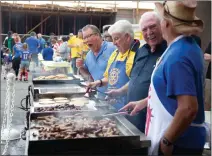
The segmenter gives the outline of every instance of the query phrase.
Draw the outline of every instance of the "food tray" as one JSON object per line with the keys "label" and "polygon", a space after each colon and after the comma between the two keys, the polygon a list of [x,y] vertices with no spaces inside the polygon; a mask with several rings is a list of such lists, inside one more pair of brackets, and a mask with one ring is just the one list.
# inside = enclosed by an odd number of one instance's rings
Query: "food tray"
{"label": "food tray", "polygon": [[[46,74],[40,73],[36,73],[32,75],[32,80],[33,84],[81,84],[79,83],[83,80],[80,80],[80,79],[73,76],[73,74],[66,74],[68,77],[68,79],[50,79],[44,80],[46,79],[38,80],[34,79],[40,76],[49,76],[54,74]],[[56,73],[55,75],[57,75]]]}
{"label": "food tray", "polygon": [[48,108],[49,109],[54,108],[60,106],[62,106],[60,107],[67,105],[71,106],[74,105],[74,102],[71,102],[71,104],[58,104],[46,105],[42,105],[37,102],[35,102],[33,103],[33,107],[30,108],[30,112],[32,113],[36,112],[35,113],[52,112],[56,112],[60,111],[58,112],[67,111],[74,111],[89,110],[97,110],[97,108],[95,106],[95,102],[91,100],[89,100],[87,104],[84,104],[84,106],[76,106],[75,105],[76,109],[67,110],[63,109],[58,110],[46,111],[39,112],[38,109],[44,109]]}

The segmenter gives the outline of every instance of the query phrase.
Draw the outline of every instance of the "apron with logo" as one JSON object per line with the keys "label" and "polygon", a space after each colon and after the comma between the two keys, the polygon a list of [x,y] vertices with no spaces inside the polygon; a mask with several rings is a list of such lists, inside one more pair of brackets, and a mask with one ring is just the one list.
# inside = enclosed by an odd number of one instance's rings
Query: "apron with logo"
{"label": "apron with logo", "polygon": [[[164,107],[156,93],[153,83],[153,78],[156,70],[159,64],[168,50],[172,44],[182,38],[184,36],[179,36],[172,42],[163,54],[159,60],[156,64],[156,66],[152,73],[151,82],[149,90],[148,101],[147,109],[146,124],[145,133],[148,138],[151,139],[151,146],[149,149],[149,155],[158,155],[159,145],[160,145],[160,141],[173,119],[173,117]],[[204,127],[205,127],[204,124],[197,124],[193,123],[189,126]]]}
{"label": "apron with logo", "polygon": [[[126,57],[124,61],[117,61],[116,59],[119,53],[118,51],[116,55],[116,56],[108,71],[109,75],[108,78],[108,90],[121,88],[123,86],[129,81],[129,78],[127,74],[126,73],[126,62],[128,57],[130,53],[130,49],[128,52],[128,56]],[[121,96],[118,101],[114,104],[113,105],[117,111],[121,108],[126,104],[127,97],[125,96]]]}

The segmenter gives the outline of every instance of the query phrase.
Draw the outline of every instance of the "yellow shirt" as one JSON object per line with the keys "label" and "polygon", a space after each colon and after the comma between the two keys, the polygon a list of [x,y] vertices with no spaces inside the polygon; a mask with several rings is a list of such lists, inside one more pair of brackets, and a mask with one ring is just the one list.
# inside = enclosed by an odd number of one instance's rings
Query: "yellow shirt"
{"label": "yellow shirt", "polygon": [[[119,53],[116,59],[116,61],[125,61],[126,57],[128,57],[126,63],[126,73],[129,78],[133,65],[134,61],[135,53],[136,52],[132,51],[129,52],[129,50],[123,54],[121,53]],[[107,67],[105,73],[104,72],[104,77],[108,78],[108,71],[111,65],[114,61],[115,58],[117,54],[117,50],[115,50],[111,55],[108,61]],[[129,53],[129,57],[128,54],[128,52]]]}
{"label": "yellow shirt", "polygon": [[87,44],[84,44],[83,39],[79,39],[81,43],[82,46],[80,48],[80,54],[81,54],[83,59],[85,60],[87,53],[89,50],[89,46],[88,48]]}
{"label": "yellow shirt", "polygon": [[[81,49],[80,47],[74,47],[72,48],[71,49],[71,58],[75,58],[80,57]],[[75,36],[72,36],[68,41],[68,45],[80,45],[81,43],[80,39]]]}

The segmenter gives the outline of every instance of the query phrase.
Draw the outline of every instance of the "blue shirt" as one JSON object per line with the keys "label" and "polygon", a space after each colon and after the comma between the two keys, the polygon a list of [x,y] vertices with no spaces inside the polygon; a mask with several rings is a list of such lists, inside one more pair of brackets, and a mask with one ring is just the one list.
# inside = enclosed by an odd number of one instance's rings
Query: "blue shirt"
{"label": "blue shirt", "polygon": [[46,41],[42,38],[40,38],[38,39],[40,47],[38,48],[38,52],[40,52],[44,49]]}
{"label": "blue shirt", "polygon": [[130,78],[127,95],[128,101],[128,102],[141,100],[142,99],[146,98],[148,95],[149,85],[150,87],[151,76],[157,60],[158,60],[166,49],[167,48],[167,44],[165,40],[161,42],[163,43],[157,45],[155,51],[151,53],[151,49],[149,45],[147,44],[143,45],[136,53],[135,59],[134,60],[134,64],[131,73]]}
{"label": "blue shirt", "polygon": [[46,48],[44,48],[42,52],[43,59],[46,61],[52,61],[53,59],[53,54],[54,52],[52,48],[48,47]]}
{"label": "blue shirt", "polygon": [[30,52],[27,50],[23,50],[21,54],[21,61],[29,61],[30,56]]}
{"label": "blue shirt", "polygon": [[17,58],[21,56],[22,52],[23,48],[22,50],[23,44],[21,43],[17,43],[13,46],[14,54],[14,58]]}
{"label": "blue shirt", "polygon": [[[177,41],[172,44],[167,52],[164,56],[161,62],[155,72],[153,79],[153,83],[158,97],[166,110],[167,110],[173,117],[178,107],[177,96],[182,95],[188,95],[197,97],[198,105],[198,112],[193,122],[193,123],[200,124],[204,122],[204,106],[203,91],[204,75],[203,52],[192,37],[183,37]],[[205,137],[206,133],[204,127],[198,127],[190,126],[184,133],[175,143],[175,145],[185,148],[203,148],[205,143]]]}
{"label": "blue shirt", "polygon": [[25,41],[28,45],[28,49],[30,53],[38,53],[38,49],[39,43],[38,39],[34,38],[36,37],[30,36],[32,37],[28,37]]}
{"label": "blue shirt", "polygon": [[[116,46],[114,46],[112,42],[103,41],[101,48],[97,56],[95,56],[91,50],[90,50],[86,56],[84,67],[88,70],[92,77],[93,77],[94,81],[102,79],[107,66],[107,62],[111,54],[116,50]],[[99,87],[98,90],[102,92],[105,92],[107,90],[107,86],[103,87]],[[98,92],[99,98],[103,97],[101,98],[105,97],[99,93]]]}

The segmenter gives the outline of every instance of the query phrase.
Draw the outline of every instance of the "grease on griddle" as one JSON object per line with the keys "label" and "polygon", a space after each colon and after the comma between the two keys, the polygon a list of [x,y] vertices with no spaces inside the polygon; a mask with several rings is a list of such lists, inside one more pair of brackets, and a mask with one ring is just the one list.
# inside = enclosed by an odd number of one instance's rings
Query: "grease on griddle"
{"label": "grease on griddle", "polygon": [[107,119],[95,119],[87,118],[82,116],[78,116],[72,115],[73,116],[60,117],[48,116],[42,117],[38,117],[36,121],[35,119],[34,122],[36,126],[31,127],[31,129],[37,129],[39,133],[38,135],[38,139],[42,140],[51,139],[75,139],[80,138],[101,137],[110,137],[117,136],[121,135],[121,134],[116,125],[116,122],[111,119],[105,118]]}

